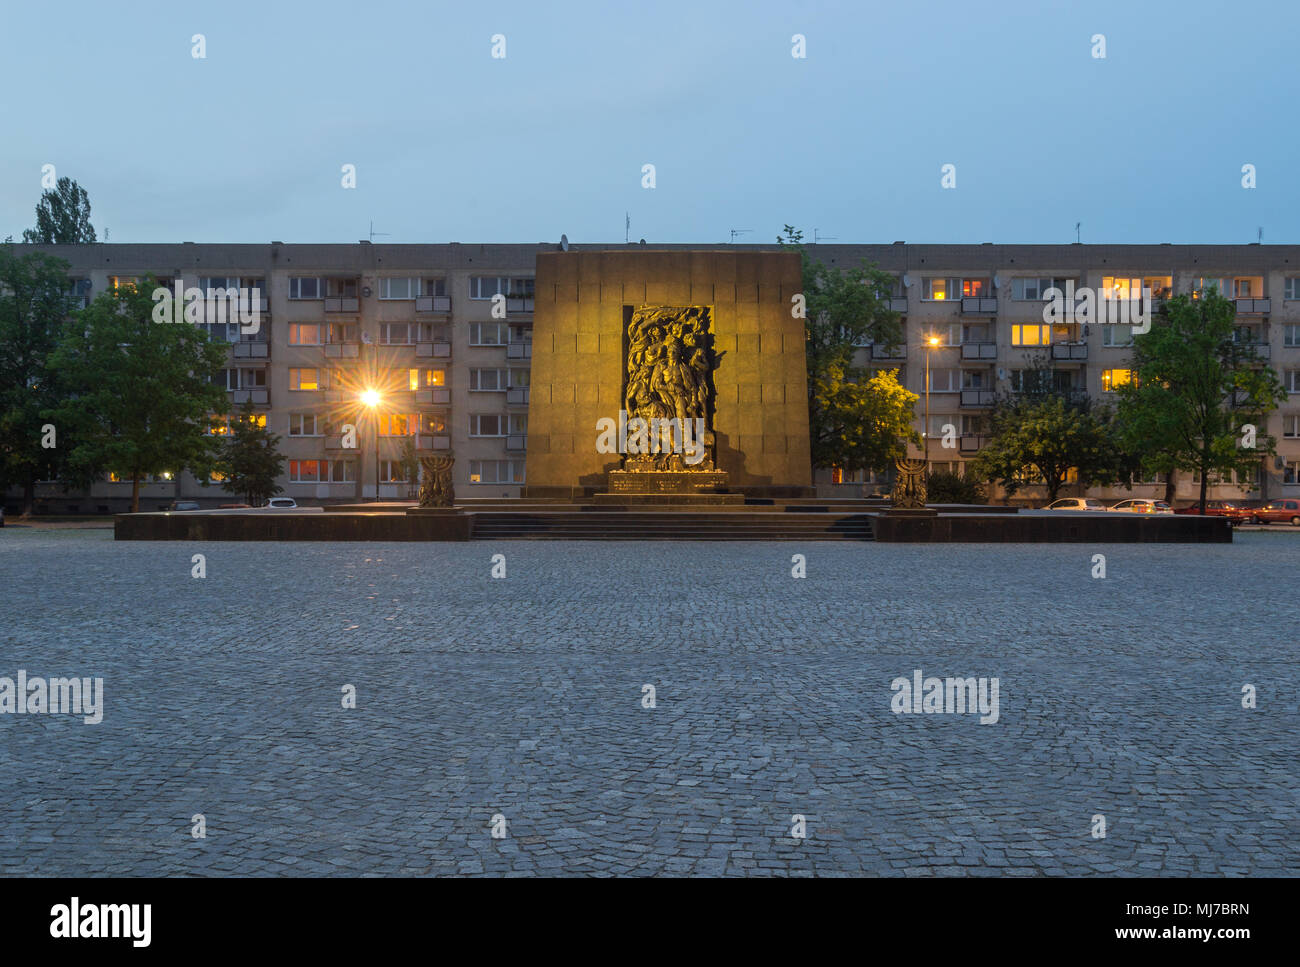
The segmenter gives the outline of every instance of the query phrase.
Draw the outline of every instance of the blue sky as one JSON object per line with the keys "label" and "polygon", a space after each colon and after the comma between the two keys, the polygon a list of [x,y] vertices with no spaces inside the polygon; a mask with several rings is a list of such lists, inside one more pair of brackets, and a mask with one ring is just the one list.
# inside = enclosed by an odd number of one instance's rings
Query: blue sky
{"label": "blue sky", "polygon": [[[619,241],[629,212],[632,238],[658,242],[722,242],[732,229],[751,229],[739,240],[771,242],[786,221],[844,242],[1073,242],[1078,221],[1083,242],[1252,242],[1300,242],[1300,107],[1296,103],[1300,7],[1290,0],[1247,4],[1196,0],[941,2],[695,2],[361,3],[341,2],[97,3],[7,4],[0,51],[9,81],[0,97],[0,237],[31,226],[44,163],[77,180],[90,192],[95,226],[116,242],[355,242],[374,228],[383,242]],[[345,163],[357,165],[357,188],[339,186]],[[939,186],[943,164],[956,165],[957,188]],[[206,59],[190,56],[194,33],[206,35]],[[1257,188],[1242,188],[1242,165],[1256,165]],[[506,36],[506,58],[491,58],[491,36]],[[642,164],[656,165],[656,188],[642,188]],[[806,36],[807,58],[790,56],[795,33]],[[1107,58],[1093,58],[1091,37],[1105,34]]]}

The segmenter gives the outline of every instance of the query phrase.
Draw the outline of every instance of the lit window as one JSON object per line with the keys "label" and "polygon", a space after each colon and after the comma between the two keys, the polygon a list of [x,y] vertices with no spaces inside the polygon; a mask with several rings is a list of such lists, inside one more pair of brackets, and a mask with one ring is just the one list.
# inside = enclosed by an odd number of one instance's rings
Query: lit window
{"label": "lit window", "polygon": [[1049,345],[1051,341],[1050,334],[1050,327],[1045,325],[1015,325],[1011,326],[1012,334],[1012,346],[1042,346]]}
{"label": "lit window", "polygon": [[1114,392],[1118,387],[1129,384],[1132,380],[1132,371],[1128,369],[1107,369],[1102,371],[1102,392]]}
{"label": "lit window", "polygon": [[296,390],[311,391],[320,389],[319,372],[316,368],[290,368],[289,372],[290,378],[290,390]]}

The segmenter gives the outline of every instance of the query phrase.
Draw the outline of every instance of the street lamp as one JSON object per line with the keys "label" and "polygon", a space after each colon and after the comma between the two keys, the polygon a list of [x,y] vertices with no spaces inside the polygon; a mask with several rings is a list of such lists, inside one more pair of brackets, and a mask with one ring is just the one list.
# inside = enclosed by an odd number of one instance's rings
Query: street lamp
{"label": "street lamp", "polygon": [[360,394],[360,400],[362,404],[371,409],[374,419],[375,443],[376,489],[375,502],[378,503],[380,498],[379,418],[379,407],[382,402],[382,396],[374,389],[367,389]]}
{"label": "street lamp", "polygon": [[926,339],[925,370],[925,422],[923,436],[927,477],[930,471],[929,442],[930,414],[930,350],[939,346],[941,342],[938,336],[932,335]]}

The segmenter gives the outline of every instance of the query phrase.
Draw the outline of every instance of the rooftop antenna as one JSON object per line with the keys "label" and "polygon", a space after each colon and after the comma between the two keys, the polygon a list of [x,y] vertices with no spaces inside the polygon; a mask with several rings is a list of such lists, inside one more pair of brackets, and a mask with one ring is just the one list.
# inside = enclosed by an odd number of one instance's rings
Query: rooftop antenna
{"label": "rooftop antenna", "polygon": [[816,244],[822,240],[837,240],[838,236],[820,235],[818,230],[815,226],[814,231],[814,244]]}
{"label": "rooftop antenna", "polygon": [[752,230],[746,229],[730,229],[731,244],[735,244],[736,240],[738,236],[752,232]]}
{"label": "rooftop antenna", "polygon": [[1257,234],[1257,244],[1262,244],[1262,233],[1263,231],[1262,227],[1258,227]]}
{"label": "rooftop antenna", "polygon": [[625,244],[630,243],[630,214],[625,211]]}
{"label": "rooftop antenna", "polygon": [[387,236],[392,233],[376,232],[373,228],[373,219],[371,219],[369,237],[372,244],[374,239],[378,235]]}
{"label": "rooftop antenna", "polygon": [[1076,222],[1075,226],[1076,234],[1076,244],[1081,244],[1081,222]]}

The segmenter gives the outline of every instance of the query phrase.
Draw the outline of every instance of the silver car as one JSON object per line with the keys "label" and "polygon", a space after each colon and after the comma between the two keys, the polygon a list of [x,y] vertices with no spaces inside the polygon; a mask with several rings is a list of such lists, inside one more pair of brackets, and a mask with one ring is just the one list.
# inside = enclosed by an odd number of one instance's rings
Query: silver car
{"label": "silver car", "polygon": [[1110,507],[1109,511],[1149,514],[1173,514],[1172,508],[1166,501],[1141,498],[1135,498],[1121,501]]}
{"label": "silver car", "polygon": [[1055,511],[1106,511],[1107,507],[1101,500],[1090,498],[1062,498],[1053,502],[1044,509]]}

